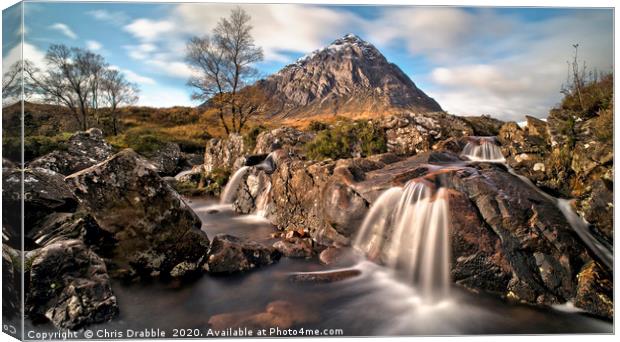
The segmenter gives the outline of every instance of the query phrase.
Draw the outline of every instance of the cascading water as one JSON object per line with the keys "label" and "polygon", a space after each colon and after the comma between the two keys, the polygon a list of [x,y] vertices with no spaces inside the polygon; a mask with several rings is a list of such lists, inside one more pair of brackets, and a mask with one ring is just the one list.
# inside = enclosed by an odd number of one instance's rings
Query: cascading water
{"label": "cascading water", "polygon": [[471,137],[472,140],[467,143],[460,155],[472,161],[483,162],[491,162],[502,163],[506,161],[499,147],[495,142],[494,137]]}
{"label": "cascading water", "polygon": [[598,240],[589,230],[589,223],[586,221],[575,212],[572,207],[569,200],[554,197],[544,192],[537,187],[526,177],[518,174],[511,168],[507,166],[509,172],[518,177],[526,184],[534,189],[543,196],[555,204],[562,213],[570,225],[571,227],[592,253],[593,253],[611,270],[613,270],[613,248]]}
{"label": "cascading water", "polygon": [[496,145],[493,137],[476,137],[466,145],[461,154],[463,156],[474,162],[493,162],[506,164],[508,171],[512,174],[518,177],[525,183],[550,201],[553,202],[566,218],[571,227],[585,244],[609,269],[613,269],[613,250],[611,246],[607,246],[604,242],[599,241],[589,230],[589,225],[585,220],[575,213],[568,200],[556,198],[544,192],[534,185],[527,177],[517,174],[510,166],[505,163],[506,161],[501,152],[500,148]]}
{"label": "cascading water", "polygon": [[436,189],[427,180],[415,179],[406,184],[404,188],[397,187],[389,189],[382,194],[373,205],[364,222],[355,242],[355,247],[365,253],[372,259],[379,259],[407,280],[413,282],[426,302],[435,302],[448,296],[450,284],[450,250],[447,190],[443,188]]}
{"label": "cascading water", "polygon": [[220,201],[221,204],[231,204],[234,200],[239,187],[239,185],[246,173],[248,172],[249,168],[248,166],[243,166],[236,171],[231,178],[227,184],[222,194]]}

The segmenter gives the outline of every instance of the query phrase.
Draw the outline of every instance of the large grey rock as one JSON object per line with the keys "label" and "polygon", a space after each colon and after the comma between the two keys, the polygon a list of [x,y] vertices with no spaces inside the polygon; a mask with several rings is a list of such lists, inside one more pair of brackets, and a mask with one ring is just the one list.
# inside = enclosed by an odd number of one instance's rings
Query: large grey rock
{"label": "large grey rock", "polygon": [[[21,204],[22,170],[18,169],[6,170],[3,175],[3,230],[9,239],[8,243],[15,248],[21,248],[21,221],[24,220],[24,233],[26,238],[32,230],[36,230],[38,223],[50,214],[58,212],[74,212],[78,205],[78,201],[68,185],[63,181],[65,177],[49,169],[39,168],[26,168],[23,172],[23,180],[24,194],[23,201],[25,214],[22,219]],[[26,240],[26,248],[32,248],[31,241]]]}
{"label": "large grey rock", "polygon": [[224,234],[219,234],[214,237],[210,247],[209,253],[205,268],[209,273],[231,273],[250,270],[262,266],[269,265],[279,260],[281,255],[275,248],[251,241],[246,241],[240,238],[230,235]]}
{"label": "large grey rock", "polygon": [[300,152],[302,146],[314,138],[315,134],[311,132],[305,132],[289,127],[282,127],[273,130],[262,132],[258,135],[253,153],[256,154],[266,154],[278,149],[285,147],[291,151]]}
{"label": "large grey rock", "polygon": [[237,160],[245,155],[247,151],[242,136],[235,134],[231,134],[225,139],[214,138],[209,141],[206,146],[204,161],[204,170],[208,175],[217,169],[226,170],[230,171],[234,169],[234,165]]}
{"label": "large grey rock", "polygon": [[96,164],[110,157],[113,152],[111,145],[105,141],[102,131],[96,128],[92,128],[84,132],[77,132],[71,136],[65,144],[66,149],[54,151],[38,158],[29,163],[30,168],[39,167],[49,169],[64,175],[68,175]]}
{"label": "large grey rock", "polygon": [[460,137],[474,134],[469,124],[462,119],[442,112],[436,112],[434,113],[415,114],[413,113],[401,114],[387,117],[379,121],[379,125],[384,128],[387,140],[388,152],[395,153],[401,155],[411,155],[431,150],[432,146],[441,140],[451,137]]}
{"label": "large grey rock", "polygon": [[179,145],[175,143],[170,142],[165,144],[155,151],[149,154],[148,158],[154,165],[161,176],[175,176],[183,169],[182,160],[183,156]]}
{"label": "large grey rock", "polygon": [[26,298],[26,313],[34,322],[48,320],[60,329],[78,329],[90,324],[101,323],[111,320],[118,314],[118,307],[116,298],[112,292],[105,264],[101,258],[91,251],[80,240],[68,240],[54,243],[30,253],[27,257],[29,266],[27,278],[29,286]]}
{"label": "large grey rock", "polygon": [[130,149],[125,149],[102,163],[67,177],[66,181],[73,187],[76,195],[101,228],[112,234],[117,242],[114,247],[112,260],[115,270],[136,272],[140,275],[157,275],[168,276],[175,267],[182,263],[191,263],[197,271],[203,263],[208,247],[209,241],[205,233],[200,230],[201,222],[197,216],[182,199],[157,173],[151,163]]}

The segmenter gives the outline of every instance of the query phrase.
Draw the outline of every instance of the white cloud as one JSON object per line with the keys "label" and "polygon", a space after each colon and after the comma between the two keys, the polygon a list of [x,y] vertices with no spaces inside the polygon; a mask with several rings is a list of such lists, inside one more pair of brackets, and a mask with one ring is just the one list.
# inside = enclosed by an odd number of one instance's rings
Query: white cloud
{"label": "white cloud", "polygon": [[[587,61],[588,68],[611,72],[613,65],[613,53],[612,20],[609,12],[593,11],[560,15],[542,20],[525,22],[521,19],[488,11],[466,12],[459,10],[449,13],[442,9],[427,9],[425,13],[409,13],[412,17],[424,15],[432,18],[432,11],[438,11],[436,18],[439,22],[448,23],[447,27],[437,27],[424,21],[408,25],[398,19],[396,14],[388,14],[397,27],[409,28],[398,32],[387,27],[379,30],[381,44],[405,43],[411,54],[427,58],[435,66],[426,76],[432,89],[431,94],[445,110],[455,114],[470,115],[488,114],[507,120],[521,120],[525,114],[546,117],[550,108],[560,101],[561,95],[559,90],[567,75],[566,62],[572,55],[572,43],[580,42],[580,59]],[[438,42],[428,41],[417,36],[434,38]],[[450,22],[460,22],[460,25],[451,25]],[[381,22],[388,23],[384,17]],[[451,16],[453,21],[445,19]]]}
{"label": "white cloud", "polygon": [[141,18],[136,20],[129,24],[125,26],[125,30],[133,35],[138,38],[145,41],[152,41],[157,39],[166,34],[174,31],[175,25],[171,21],[163,20],[159,21],[155,20]]}
{"label": "white cloud", "polygon": [[92,51],[97,51],[101,49],[103,47],[102,44],[94,40],[87,40],[86,43],[87,50],[88,49]]}
{"label": "white cloud", "polygon": [[50,28],[58,31],[63,34],[67,37],[74,40],[78,38],[77,34],[73,31],[72,31],[70,27],[65,24],[61,23],[55,23],[50,26]]}
{"label": "white cloud", "polygon": [[101,9],[89,11],[86,13],[95,19],[100,21],[107,22],[117,25],[122,25],[128,21],[127,15],[123,12],[114,12],[106,10]]}
{"label": "white cloud", "polygon": [[141,87],[140,100],[139,98],[138,105],[158,107],[183,106],[193,106],[196,104],[192,102],[189,93],[178,88],[155,85],[156,86],[145,86]]}
{"label": "white cloud", "polygon": [[[45,61],[45,52],[41,51],[36,47],[26,42],[23,44],[23,59],[26,59],[30,61],[40,68],[44,68],[46,64]],[[22,59],[22,45],[20,44],[10,49],[6,56],[2,60],[2,65],[5,70],[11,65],[18,61]]]}

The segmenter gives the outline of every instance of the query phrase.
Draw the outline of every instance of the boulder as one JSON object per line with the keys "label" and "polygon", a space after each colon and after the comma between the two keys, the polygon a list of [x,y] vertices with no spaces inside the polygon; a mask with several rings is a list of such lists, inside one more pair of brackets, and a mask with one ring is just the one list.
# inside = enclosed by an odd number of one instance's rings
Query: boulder
{"label": "boulder", "polygon": [[48,245],[29,254],[27,258],[30,265],[27,276],[28,288],[25,304],[26,313],[35,322],[50,320],[57,328],[76,330],[90,324],[101,323],[111,320],[118,314],[117,300],[112,292],[105,264],[101,258],[91,251],[80,240],[67,240]]}
{"label": "boulder", "polygon": [[223,234],[218,234],[213,238],[205,267],[206,270],[211,273],[231,273],[250,270],[262,266],[269,265],[279,260],[281,254],[275,248],[263,245],[259,243],[251,241],[247,241],[231,235]]}
{"label": "boulder", "polygon": [[5,242],[2,245],[2,317],[12,320],[21,317],[22,310],[21,309],[21,257],[20,252],[10,247]]}
{"label": "boulder", "polygon": [[384,128],[387,140],[388,151],[400,155],[411,155],[430,150],[434,143],[449,137],[459,137],[473,134],[473,130],[467,122],[460,118],[441,112],[432,113],[416,114],[410,113],[398,115],[390,116],[380,120],[379,125]]}
{"label": "boulder", "polygon": [[584,265],[577,276],[578,281],[576,293],[574,302],[576,306],[601,317],[610,318],[614,318],[613,291],[613,282],[610,275],[606,273],[596,262],[591,261]]}
{"label": "boulder", "polygon": [[112,260],[114,271],[135,273],[139,275],[166,276],[178,265],[185,262],[195,264],[195,271],[199,270],[208,249],[209,241],[205,233],[200,230],[201,223],[198,217],[183,200],[159,175],[151,163],[130,149],[125,149],[102,163],[74,174],[65,179],[73,187],[76,195],[101,228],[112,234],[116,242],[112,252],[114,256]]}
{"label": "boulder", "polygon": [[115,245],[116,241],[112,233],[102,229],[92,215],[79,211],[75,213],[52,213],[39,222],[36,229],[30,231],[26,237],[34,242],[38,246],[45,246],[59,241],[76,239],[81,241],[100,256],[111,257],[110,253]]}
{"label": "boulder", "polygon": [[316,322],[320,319],[318,315],[306,305],[283,300],[279,300],[270,303],[265,307],[264,311],[244,311],[218,314],[210,317],[208,323],[211,329],[222,330],[231,328],[233,329],[242,327],[253,329],[268,329],[276,327],[280,329],[288,329],[294,326],[302,325]]}
{"label": "boulder", "polygon": [[256,145],[253,151],[254,154],[266,154],[278,149],[284,148],[290,151],[300,153],[303,146],[314,138],[315,133],[302,131],[289,127],[282,127],[273,130],[262,132],[257,136]]}
{"label": "boulder", "polygon": [[[78,201],[68,185],[64,181],[64,176],[51,170],[42,168],[27,168],[23,170],[24,203],[24,233],[27,238],[31,231],[36,229],[40,221],[50,214],[60,212],[74,212],[78,205]],[[3,173],[3,230],[8,238],[8,243],[15,248],[21,248],[21,205],[22,169],[13,169]],[[28,250],[33,247],[31,240],[25,239],[25,246]]]}
{"label": "boulder", "polygon": [[181,172],[183,167],[182,163],[182,154],[179,144],[170,142],[165,144],[155,151],[149,154],[148,157],[155,167],[158,173],[162,176],[174,176]]}
{"label": "boulder", "polygon": [[312,245],[312,241],[307,238],[292,237],[283,239],[274,243],[273,247],[277,250],[283,255],[287,257],[294,258],[311,258],[313,254]]}
{"label": "boulder", "polygon": [[212,138],[206,145],[204,161],[204,168],[206,173],[210,175],[214,170],[219,169],[231,171],[234,169],[233,166],[237,160],[246,154],[246,148],[242,135],[232,133],[226,139]]}
{"label": "boulder", "polygon": [[483,115],[479,116],[472,116],[460,117],[469,124],[473,131],[473,135],[478,136],[493,136],[498,135],[500,129],[504,122],[487,115]]}
{"label": "boulder", "polygon": [[92,128],[84,132],[77,132],[71,136],[65,144],[67,149],[57,150],[31,161],[28,166],[31,168],[39,167],[52,170],[64,175],[68,175],[96,164],[110,157],[113,152],[111,145],[105,141],[102,131],[96,128]]}

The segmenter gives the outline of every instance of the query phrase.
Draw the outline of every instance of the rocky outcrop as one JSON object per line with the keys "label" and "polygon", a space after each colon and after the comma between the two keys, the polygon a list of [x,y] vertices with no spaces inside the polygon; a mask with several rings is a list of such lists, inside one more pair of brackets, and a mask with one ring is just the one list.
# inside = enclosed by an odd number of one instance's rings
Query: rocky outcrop
{"label": "rocky outcrop", "polygon": [[593,229],[611,241],[613,234],[613,205],[611,200],[613,196],[613,141],[601,126],[609,125],[607,111],[603,111],[592,117],[583,119],[562,110],[552,110],[547,122],[531,117],[527,117],[527,125],[522,129],[515,123],[508,123],[502,126],[498,137],[508,164],[519,173],[527,177],[540,187],[558,196],[576,199],[575,205],[580,215],[593,225]]}
{"label": "rocky outcrop", "polygon": [[49,320],[58,328],[75,330],[90,324],[106,322],[115,317],[118,313],[117,301],[111,289],[105,263],[101,258],[91,251],[80,240],[67,240],[48,245],[29,254],[27,258],[30,265],[27,274],[26,314],[35,322]]}
{"label": "rocky outcrop", "polygon": [[[258,198],[267,199],[261,210],[270,221],[284,231],[299,230],[308,234],[317,244],[332,245],[350,244],[369,208],[385,190],[394,186],[402,186],[412,179],[423,177],[431,183],[449,188],[449,199],[452,227],[452,277],[455,282],[474,291],[481,291],[528,303],[551,304],[574,300],[578,289],[578,273],[594,257],[577,236],[555,202],[510,173],[505,166],[497,164],[466,164],[453,152],[434,150],[403,159],[391,154],[335,161],[313,162],[276,154],[278,167],[271,176],[255,170],[249,175],[271,185],[257,188],[264,190],[249,191],[250,184],[243,185],[238,193],[255,198],[253,202],[247,202],[247,197],[239,196],[237,202],[256,203]],[[581,296],[591,303],[603,290],[583,285],[590,292]],[[277,246],[286,253],[286,245],[282,242]],[[453,143],[461,146],[465,142],[457,139]],[[601,277],[610,278],[603,272]]]}
{"label": "rocky outcrop", "polygon": [[473,135],[478,136],[495,136],[499,134],[499,131],[504,122],[487,115],[480,116],[472,116],[460,117],[470,125],[473,131]]}
{"label": "rocky outcrop", "polygon": [[213,173],[217,169],[231,171],[236,169],[242,165],[235,165],[235,162],[241,157],[245,155],[247,151],[242,136],[235,134],[231,134],[225,139],[214,138],[209,141],[206,146],[204,162],[204,169],[207,174]]}
{"label": "rocky outcrop", "polygon": [[435,113],[415,114],[412,113],[396,115],[388,117],[379,121],[379,126],[384,128],[387,140],[388,151],[400,155],[411,155],[431,150],[431,147],[436,143],[450,137],[459,137],[472,135],[473,131],[469,124],[462,119],[442,112]]}
{"label": "rocky outcrop", "polygon": [[[25,215],[23,216],[25,233],[26,237],[30,236],[30,232],[36,229],[40,221],[50,214],[60,212],[74,212],[78,205],[78,200],[64,181],[63,176],[51,170],[42,168],[28,168],[23,171],[24,198],[23,199]],[[15,248],[21,248],[21,203],[22,169],[6,170],[3,176],[3,230],[9,239],[8,243]],[[26,239],[25,246],[28,250],[33,247],[32,240]]]}
{"label": "rocky outcrop", "polygon": [[335,41],[330,45],[298,60],[296,63],[288,65],[278,72],[256,83],[275,104],[270,111],[271,115],[288,118],[307,117],[314,115],[327,114],[331,115],[340,114],[383,113],[407,110],[418,112],[441,111],[439,104],[415,86],[406,74],[395,65],[391,63],[371,44],[354,35],[350,34]]}
{"label": "rocky outcrop", "polygon": [[218,234],[213,238],[205,267],[206,270],[211,273],[231,273],[250,270],[262,266],[269,265],[278,261],[281,255],[275,248],[263,245],[259,243],[251,241],[247,241],[231,235],[223,234]]}
{"label": "rocky outcrop", "polygon": [[64,175],[68,175],[96,164],[110,157],[113,152],[111,145],[105,141],[102,130],[96,128],[92,128],[84,132],[78,132],[72,135],[64,145],[66,148],[61,150],[57,150],[36,159],[29,163],[29,168],[34,168],[38,167],[52,170]]}
{"label": "rocky outcrop", "polygon": [[192,265],[194,270],[198,271],[204,261],[209,244],[206,234],[200,230],[201,222],[196,215],[181,198],[157,173],[152,164],[132,150],[128,149],[120,152],[104,162],[67,177],[66,180],[74,189],[75,194],[102,229],[112,234],[117,242],[114,246],[112,260],[114,271],[139,275],[166,276],[178,265],[183,263]]}
{"label": "rocky outcrop", "polygon": [[273,130],[262,132],[257,136],[256,143],[253,153],[256,154],[267,154],[278,149],[285,148],[294,153],[300,153],[303,146],[314,138],[315,134],[311,132],[305,132],[289,127],[282,127]]}

